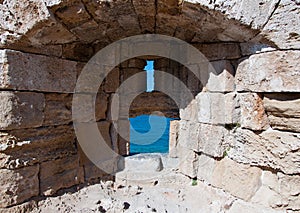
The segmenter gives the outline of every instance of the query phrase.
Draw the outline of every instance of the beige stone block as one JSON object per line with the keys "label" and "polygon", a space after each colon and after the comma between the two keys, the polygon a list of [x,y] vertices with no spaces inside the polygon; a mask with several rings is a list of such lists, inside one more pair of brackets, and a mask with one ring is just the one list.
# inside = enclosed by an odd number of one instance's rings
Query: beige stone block
{"label": "beige stone block", "polygon": [[225,158],[220,161],[216,163],[216,166],[213,173],[212,185],[223,189],[227,191],[233,195],[247,201],[251,199],[251,198],[259,188],[261,184],[261,170],[256,167],[251,167],[248,165],[241,164],[234,161],[228,158]]}
{"label": "beige stone block", "polygon": [[179,159],[178,168],[179,172],[180,172],[192,178],[193,178],[197,177],[198,163],[198,155],[192,150],[188,148],[178,145],[178,155]]}
{"label": "beige stone block", "polygon": [[300,61],[300,51],[294,50],[296,51],[291,50],[287,51],[277,51],[258,54],[253,55],[239,64],[236,75],[236,83],[238,91],[267,92],[299,92],[300,78],[300,73],[298,69]]}
{"label": "beige stone block", "polygon": [[240,104],[241,114],[240,121],[241,127],[250,129],[255,130],[264,130],[268,128],[269,128],[269,121],[267,115],[266,115],[263,103],[262,97],[263,96],[256,93],[240,93],[242,94],[238,94],[239,104]]}
{"label": "beige stone block", "polygon": [[217,125],[205,124],[201,124],[199,125],[198,136],[198,151],[214,157],[222,157],[224,156],[224,152],[226,148],[228,145],[227,137],[228,133],[228,130],[224,127],[226,126]]}
{"label": "beige stone block", "polygon": [[184,120],[195,122],[198,122],[198,107],[197,102],[195,99],[193,100],[188,104],[186,108],[182,109],[180,109],[180,117],[183,121]]}
{"label": "beige stone block", "polygon": [[267,167],[284,172],[286,174],[298,174],[300,166],[299,153],[300,139],[299,133],[286,132],[282,132],[270,129],[261,133],[256,133],[249,130],[239,128],[235,130],[233,143],[232,146],[228,152],[228,156],[236,161],[257,166],[262,166]]}
{"label": "beige stone block", "polygon": [[217,162],[215,159],[208,156],[204,154],[201,154],[200,156],[199,154],[198,165],[197,179],[200,180],[201,180],[209,184],[211,184],[211,183],[213,179],[213,173],[216,166],[216,162]]}
{"label": "beige stone block", "polygon": [[36,166],[27,167],[19,169],[14,170],[2,169],[0,171],[0,208],[7,207],[13,205],[19,204],[35,196],[39,196],[39,181],[38,177],[39,169],[39,165],[34,165]]}
{"label": "beige stone block", "polygon": [[226,93],[228,94],[219,93],[201,92],[196,96],[196,100],[198,105],[198,121],[202,123],[213,124],[228,124],[237,123],[239,118],[239,110],[237,101],[235,93]]}
{"label": "beige stone block", "polygon": [[0,50],[0,62],[1,66],[0,73],[0,88],[5,89],[30,90],[35,91],[55,92],[66,93],[72,93],[75,87],[77,71],[77,63],[72,61],[64,60],[52,57],[31,54],[10,50]]}
{"label": "beige stone block", "polygon": [[67,188],[78,184],[83,182],[83,171],[82,167],[79,167],[79,159],[77,155],[73,155],[66,158],[59,159],[42,163],[41,162],[40,175],[40,193],[46,196],[51,195],[58,191],[60,189]]}
{"label": "beige stone block", "polygon": [[179,120],[178,139],[178,146],[197,151],[199,150],[199,135],[200,123],[195,123],[188,121],[181,120],[180,122]]}
{"label": "beige stone block", "polygon": [[37,129],[15,130],[0,133],[0,168],[13,169],[30,165],[59,158],[66,157],[73,154],[77,152],[75,144],[75,134],[72,126],[57,126],[55,127],[45,127]]}
{"label": "beige stone block", "polygon": [[169,138],[169,157],[174,158],[178,157],[178,149],[177,147],[178,143],[178,139],[179,127],[180,121],[176,120],[172,120],[174,121],[170,121]]}
{"label": "beige stone block", "polygon": [[0,94],[1,103],[0,101],[0,129],[4,130],[15,129],[19,129],[37,127],[41,126],[43,122],[44,116],[44,111],[43,113],[45,102],[43,94],[30,92],[16,92],[2,91]]}
{"label": "beige stone block", "polygon": [[224,60],[212,62],[211,63],[214,69],[214,72],[210,72],[209,75],[208,81],[205,87],[209,90],[207,91],[220,92],[230,92],[234,91],[235,87],[234,82],[234,77],[235,73],[234,69],[232,65],[229,61],[225,60]]}
{"label": "beige stone block", "polygon": [[263,104],[265,108],[266,113],[268,114],[268,118],[270,123],[270,126],[274,129],[285,130],[289,131],[300,132],[300,95],[291,93],[289,94],[283,94],[276,93],[272,94],[266,94],[264,95]]}

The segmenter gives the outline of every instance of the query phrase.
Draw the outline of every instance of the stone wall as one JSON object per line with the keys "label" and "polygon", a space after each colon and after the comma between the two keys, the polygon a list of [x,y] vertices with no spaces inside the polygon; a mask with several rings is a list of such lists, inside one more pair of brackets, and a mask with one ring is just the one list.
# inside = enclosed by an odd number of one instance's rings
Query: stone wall
{"label": "stone wall", "polygon": [[[155,109],[149,98],[162,101],[157,109],[172,117],[180,115],[181,120],[172,122],[171,127],[170,156],[180,158],[179,171],[188,176],[205,182],[213,187],[221,188],[232,195],[245,201],[232,203],[232,209],[238,210],[243,208],[261,212],[257,207],[282,211],[300,211],[299,133],[300,61],[299,2],[295,0],[218,1],[198,0],[182,0],[110,1],[71,0],[67,1],[58,0],[10,1],[0,1],[0,153],[0,210],[13,212],[26,202],[39,197],[55,195],[59,190],[97,179],[111,178],[92,164],[79,147],[73,128],[71,111],[73,94],[77,78],[87,61],[105,46],[117,40],[128,36],[149,33],[156,33],[176,37],[190,43],[204,54],[217,72],[207,75],[207,82],[202,83],[182,65],[165,58],[155,58],[155,69],[164,71],[178,78],[188,87],[194,98],[177,107],[172,100],[159,92],[141,94],[132,104],[130,112],[132,117]],[[146,59],[153,59],[153,55],[142,59],[132,59],[119,65],[112,70],[100,87],[96,100],[96,118],[99,128],[110,147],[123,156],[128,154],[129,141],[119,136],[112,124],[112,97],[117,96],[116,90],[129,77],[143,71]],[[124,129],[129,129],[129,124],[121,109],[119,116]],[[132,88],[145,90],[145,79],[133,84]],[[180,88],[173,88],[181,98],[185,95]],[[157,85],[163,86],[164,80],[156,77]],[[82,103],[81,110],[90,110]]]}

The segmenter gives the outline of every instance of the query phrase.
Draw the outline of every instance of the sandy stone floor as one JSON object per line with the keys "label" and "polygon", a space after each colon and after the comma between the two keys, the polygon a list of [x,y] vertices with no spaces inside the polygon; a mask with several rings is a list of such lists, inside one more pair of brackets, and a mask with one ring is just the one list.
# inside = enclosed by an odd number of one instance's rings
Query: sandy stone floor
{"label": "sandy stone floor", "polygon": [[[192,185],[191,181],[187,178],[178,174],[169,174],[169,177],[165,176],[163,181],[158,180],[155,185],[129,185],[125,186],[112,182],[103,182],[83,188],[74,193],[66,193],[61,196],[49,198],[38,202],[38,207],[33,211],[34,213],[65,212],[105,212],[112,213],[129,212],[140,213],[157,212],[161,213],[168,212],[174,213],[189,212],[193,213],[198,212],[226,212],[231,206],[235,199],[224,192],[207,186],[203,183],[198,181],[197,185]],[[180,180],[175,184],[174,179],[174,175]]]}

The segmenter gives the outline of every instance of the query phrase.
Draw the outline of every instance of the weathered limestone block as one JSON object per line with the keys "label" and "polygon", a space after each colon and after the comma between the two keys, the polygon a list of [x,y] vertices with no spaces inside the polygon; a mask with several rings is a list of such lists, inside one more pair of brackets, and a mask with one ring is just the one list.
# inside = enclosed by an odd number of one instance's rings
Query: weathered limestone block
{"label": "weathered limestone block", "polygon": [[253,165],[269,167],[283,172],[286,174],[298,174],[300,171],[300,156],[299,152],[300,144],[300,136],[298,133],[282,132],[274,130],[269,130],[265,131],[260,134],[257,134],[249,130],[239,128],[235,130],[233,144],[230,150],[227,152],[229,157],[236,161]]}
{"label": "weathered limestone block", "polygon": [[299,92],[300,78],[299,64],[300,62],[300,51],[276,51],[274,52],[270,52],[253,55],[247,59],[240,63],[237,69],[236,80],[237,90],[240,91],[265,92]]}
{"label": "weathered limestone block", "polygon": [[269,128],[269,123],[263,104],[262,95],[260,95],[256,93],[242,93],[238,95],[241,114],[240,121],[241,127],[250,129],[255,130],[264,130],[268,128]]}
{"label": "weathered limestone block", "polygon": [[233,195],[247,201],[251,199],[251,198],[259,188],[261,184],[261,179],[260,181],[261,174],[261,170],[256,167],[251,167],[248,165],[240,164],[228,158],[225,158],[220,161],[216,162],[216,166],[213,173],[212,185],[219,187],[227,191]]}
{"label": "weathered limestone block", "polygon": [[6,208],[0,208],[0,213],[8,213],[25,212],[32,212],[37,209],[37,202],[33,200],[31,201],[30,201],[20,204],[19,205]]}
{"label": "weathered limestone block", "polygon": [[289,131],[300,132],[300,95],[298,94],[291,93],[287,94],[288,93],[282,94],[276,93],[274,94],[265,94],[264,96],[263,102],[270,124],[273,129],[285,130]]}
{"label": "weathered limestone block", "polygon": [[282,210],[275,210],[271,208],[268,208],[264,206],[260,205],[256,205],[252,203],[241,201],[243,200],[238,200],[234,202],[228,212],[229,213],[240,213],[242,209],[243,213],[284,213],[284,211]]}
{"label": "weathered limestone block", "polygon": [[225,14],[230,18],[233,18],[245,24],[250,26],[255,29],[260,29],[266,24],[275,8],[279,0],[274,0],[270,1],[266,0],[258,0],[250,2],[246,0],[239,1],[231,0],[219,0],[215,1],[203,0],[188,0],[187,2],[195,3],[199,3],[209,8],[209,9],[213,9],[221,12]]}
{"label": "weathered limestone block", "polygon": [[72,95],[68,94],[58,94],[48,93],[46,94],[45,95],[45,100],[44,119],[43,126],[61,125],[65,124],[69,124],[72,120],[72,115],[71,111],[72,103]]}
{"label": "weathered limestone block", "polygon": [[177,158],[178,156],[178,149],[177,147],[178,143],[178,139],[179,127],[180,121],[176,120],[172,120],[174,121],[170,121],[169,138],[169,154],[168,156],[172,158]]}
{"label": "weathered limestone block", "polygon": [[202,155],[199,155],[198,164],[198,169],[197,178],[198,180],[202,180],[206,182],[207,183],[211,184],[213,177],[213,173],[216,166],[216,162],[217,162],[215,159],[208,156],[204,154],[200,154]]}
{"label": "weathered limestone block", "polygon": [[199,149],[199,135],[200,123],[196,123],[188,121],[181,120],[179,123],[178,140],[179,145],[182,147],[196,151],[200,150]]}
{"label": "weathered limestone block", "polygon": [[125,171],[144,172],[158,172],[162,170],[163,168],[162,160],[160,155],[156,154],[137,154],[139,155],[135,155],[127,157],[124,160],[125,167]]}
{"label": "weathered limestone block", "polygon": [[69,93],[73,93],[76,81],[77,69],[77,64],[76,62],[59,59],[51,57],[24,53],[16,51],[8,50],[0,50],[0,88],[5,89],[29,90],[38,91],[54,92]]}
{"label": "weathered limestone block", "polygon": [[226,126],[216,125],[204,124],[200,124],[200,127],[198,131],[198,138],[199,142],[198,147],[198,151],[214,157],[222,157],[224,156],[224,152],[226,148],[228,145],[227,139],[228,131],[225,127]]}
{"label": "weathered limestone block", "polygon": [[21,167],[26,166],[45,161],[69,156],[77,152],[75,144],[75,134],[72,126],[60,126],[56,127],[45,127],[37,129],[15,130],[0,133],[0,168],[4,168],[13,169]]}
{"label": "weathered limestone block", "polygon": [[178,152],[179,162],[178,166],[179,172],[180,172],[192,178],[193,178],[197,177],[198,165],[198,154],[197,154],[192,150],[188,148],[180,146],[180,143],[178,146]]}
{"label": "weathered limestone block", "polygon": [[300,49],[300,21],[299,23],[300,5],[296,1],[282,0],[279,4],[273,15],[270,18],[268,22],[263,29],[262,35],[274,42],[276,46],[277,46],[281,49]]}
{"label": "weathered limestone block", "polygon": [[235,72],[233,67],[231,63],[230,62],[226,60],[221,60],[223,61],[219,61],[211,62],[211,63],[214,69],[215,73],[210,72],[209,75],[208,81],[205,87],[209,90],[207,91],[220,92],[230,92],[234,91],[235,86],[234,83],[234,76]]}
{"label": "weathered limestone block", "polygon": [[44,116],[43,112],[45,103],[44,96],[43,94],[30,92],[20,92],[0,91],[0,101],[1,99],[0,106],[0,129],[2,130],[17,129],[37,127],[41,126],[43,122]]}
{"label": "weathered limestone block", "polygon": [[234,93],[226,93],[228,94],[217,93],[201,92],[196,96],[196,100],[198,105],[198,121],[202,123],[215,124],[229,124],[236,123],[238,122],[239,114],[239,110],[236,99],[236,94]]}
{"label": "weathered limestone block", "polygon": [[183,120],[195,122],[198,122],[198,106],[196,101],[195,99],[191,101],[186,108],[182,109],[180,109],[180,118]]}
{"label": "weathered limestone block", "polygon": [[66,158],[49,161],[41,163],[40,172],[40,193],[46,196],[51,195],[58,191],[59,189],[66,188],[70,187],[83,182],[83,171],[82,167],[79,167],[79,159],[77,155],[73,155]]}
{"label": "weathered limestone block", "polygon": [[262,184],[261,188],[257,191],[255,195],[251,200],[252,202],[271,207],[276,209],[280,209],[283,207],[294,210],[299,209],[300,205],[299,200],[300,187],[299,189],[300,175],[294,175],[290,176],[279,172],[277,173],[272,173],[268,171],[264,171],[262,177]]}
{"label": "weathered limestone block", "polygon": [[2,169],[0,171],[0,207],[5,207],[18,204],[23,202],[35,196],[39,196],[39,181],[38,177],[39,169],[39,165],[34,165],[36,166],[27,167],[19,169],[14,170]]}
{"label": "weathered limestone block", "polygon": [[215,60],[232,59],[236,59],[241,57],[240,49],[238,44],[234,43],[213,43],[209,44],[198,44],[192,45],[196,48],[209,60]]}

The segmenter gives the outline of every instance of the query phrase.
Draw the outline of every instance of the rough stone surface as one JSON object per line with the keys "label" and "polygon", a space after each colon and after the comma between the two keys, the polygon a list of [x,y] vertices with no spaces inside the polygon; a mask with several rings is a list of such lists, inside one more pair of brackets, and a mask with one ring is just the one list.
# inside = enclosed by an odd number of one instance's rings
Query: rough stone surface
{"label": "rough stone surface", "polygon": [[51,92],[72,93],[75,87],[77,71],[77,63],[72,61],[63,60],[55,58],[25,53],[9,50],[0,50],[0,87],[3,89],[16,89],[21,90],[40,91]]}
{"label": "rough stone surface", "polygon": [[209,75],[208,81],[206,85],[206,87],[208,91],[219,92],[231,92],[233,91],[235,87],[234,82],[234,77],[235,73],[233,67],[230,62],[226,60],[221,60],[223,61],[218,61],[212,62],[212,65],[214,69],[215,73],[210,72]]}
{"label": "rough stone surface", "polygon": [[270,124],[273,129],[292,131],[296,132],[300,132],[300,95],[292,93],[293,94],[280,94],[276,93],[274,94],[265,94],[264,96],[263,102]]}
{"label": "rough stone surface", "polygon": [[236,123],[238,118],[238,109],[236,99],[236,94],[234,93],[226,93],[228,94],[219,93],[201,92],[196,96],[196,100],[198,105],[198,121],[202,123],[213,124],[227,124]]}
{"label": "rough stone surface", "polygon": [[39,194],[39,179],[38,181],[39,165],[28,167],[15,170],[1,169],[0,174],[1,178],[0,179],[0,207],[5,207],[21,203],[30,198]]}
{"label": "rough stone surface", "polygon": [[180,143],[178,146],[178,150],[179,163],[178,167],[179,171],[180,172],[192,178],[198,177],[197,176],[198,166],[198,155],[192,150],[185,147],[180,146]]}
{"label": "rough stone surface", "polygon": [[243,93],[238,95],[239,99],[240,108],[241,114],[240,121],[241,127],[250,129],[255,130],[264,130],[268,128],[269,127],[269,123],[263,104],[262,96],[256,93]]}
{"label": "rough stone surface", "polygon": [[261,177],[261,170],[256,167],[251,167],[248,165],[239,164],[227,158],[225,158],[220,161],[216,163],[216,166],[213,173],[212,185],[222,188],[229,192],[233,195],[243,199],[247,201],[253,196],[261,184],[260,175]]}
{"label": "rough stone surface", "polygon": [[232,59],[236,59],[241,57],[240,49],[239,48],[238,44],[232,43],[218,43],[214,44],[199,44],[193,45],[209,60],[213,60]]}
{"label": "rough stone surface", "polygon": [[271,52],[254,55],[240,63],[237,69],[236,80],[237,90],[240,91],[265,92],[299,92],[300,78],[299,64],[300,58],[300,51],[274,51],[276,52]]}
{"label": "rough stone surface", "polygon": [[178,157],[177,151],[178,153],[177,147],[178,143],[178,139],[179,125],[179,121],[175,120],[171,121],[170,122],[169,139],[169,157],[174,158]]}
{"label": "rough stone surface", "polygon": [[298,133],[285,132],[276,131],[271,129],[260,134],[255,133],[251,131],[238,128],[235,130],[234,137],[234,141],[231,148],[228,152],[229,157],[236,161],[253,165],[260,166],[265,166],[277,170],[284,172],[286,174],[297,174],[300,172],[299,167],[300,163],[299,156],[299,149],[300,145],[299,143],[300,137]]}
{"label": "rough stone surface", "polygon": [[38,127],[42,125],[44,117],[44,106],[45,104],[44,95],[39,93],[25,92],[16,92],[0,91],[0,98],[1,99],[0,106],[0,112],[1,110],[0,119],[0,129],[4,130],[15,129],[29,128]]}
{"label": "rough stone surface", "polygon": [[40,173],[40,193],[44,195],[51,195],[58,191],[59,189],[71,187],[72,186],[83,182],[83,169],[79,165],[79,159],[77,155],[74,155],[67,158],[59,159],[58,160],[45,162],[41,164]]}
{"label": "rough stone surface", "polygon": [[57,127],[45,127],[37,129],[15,130],[0,133],[0,167],[3,168],[13,169],[26,166],[33,165],[40,162],[52,160],[59,158],[66,157],[73,154],[77,152],[75,145],[75,134],[72,126],[59,126]]}
{"label": "rough stone surface", "polygon": [[144,154],[136,155],[125,158],[125,169],[126,171],[143,172],[158,172],[162,170],[163,168],[161,156],[156,154],[150,154],[146,155]]}

